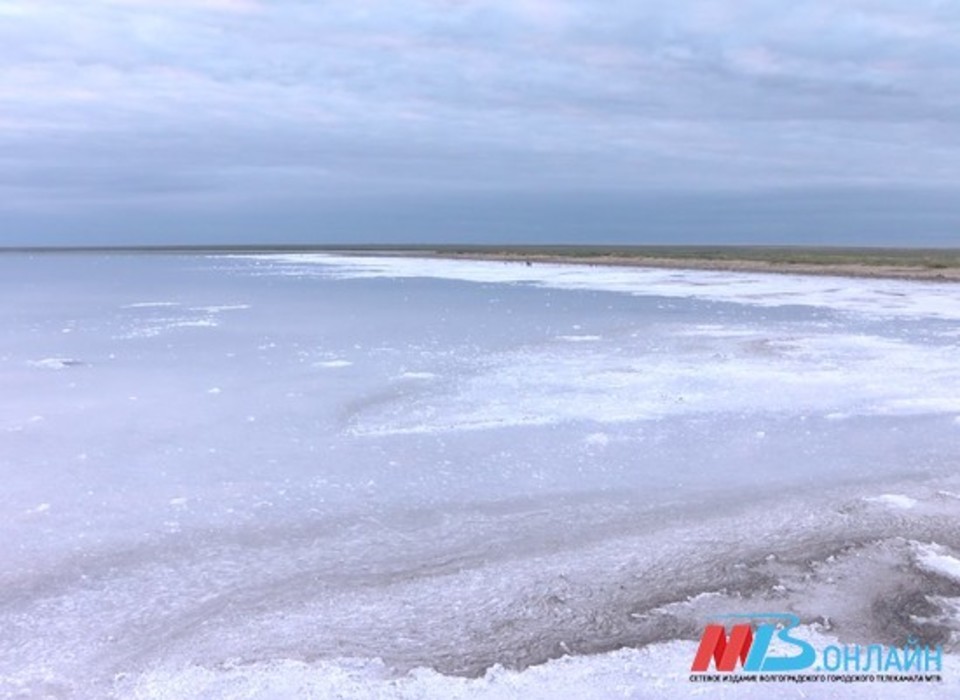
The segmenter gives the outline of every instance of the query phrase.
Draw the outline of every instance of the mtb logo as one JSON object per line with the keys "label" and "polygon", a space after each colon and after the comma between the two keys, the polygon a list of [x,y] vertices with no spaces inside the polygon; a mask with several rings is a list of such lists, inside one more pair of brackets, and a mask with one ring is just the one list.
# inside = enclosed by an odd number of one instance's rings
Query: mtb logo
{"label": "mtb logo", "polygon": [[[780,673],[806,670],[817,662],[817,653],[811,644],[791,635],[791,630],[801,623],[797,616],[787,613],[750,613],[735,615],[725,615],[717,619],[764,620],[761,624],[747,623],[733,624],[729,634],[724,624],[709,624],[704,630],[697,653],[691,667],[691,672],[707,672],[712,660],[718,672],[731,673],[735,671],[738,661],[744,673],[760,673],[767,672]],[[774,655],[770,653],[770,646],[775,636],[782,646],[797,648],[798,652],[791,655]]]}
{"label": "mtb logo", "polygon": [[751,613],[719,616],[719,622],[706,625],[691,667],[690,682],[764,683],[905,682],[942,682],[943,646],[922,645],[912,637],[900,647],[877,644],[827,644],[818,652],[811,643],[794,635],[801,621],[796,615],[788,613]]}

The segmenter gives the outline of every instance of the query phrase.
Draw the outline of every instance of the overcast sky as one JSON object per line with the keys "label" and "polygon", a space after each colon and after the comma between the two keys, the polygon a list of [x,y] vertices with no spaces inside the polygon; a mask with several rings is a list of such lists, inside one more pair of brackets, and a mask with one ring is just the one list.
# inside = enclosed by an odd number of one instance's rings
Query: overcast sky
{"label": "overcast sky", "polygon": [[960,245],[960,3],[955,0],[592,0],[0,0],[0,244],[69,243],[440,241],[766,242]]}

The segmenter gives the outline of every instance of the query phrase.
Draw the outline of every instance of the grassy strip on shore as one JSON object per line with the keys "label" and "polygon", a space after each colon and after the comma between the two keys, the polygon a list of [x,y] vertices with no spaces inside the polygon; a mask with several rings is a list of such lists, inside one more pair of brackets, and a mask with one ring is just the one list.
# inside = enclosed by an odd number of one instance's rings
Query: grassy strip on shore
{"label": "grassy strip on shore", "polygon": [[960,249],[925,249],[727,246],[440,246],[416,250],[396,250],[398,254],[415,255],[538,263],[597,264],[627,266],[762,272],[889,278],[941,281],[960,281]]}

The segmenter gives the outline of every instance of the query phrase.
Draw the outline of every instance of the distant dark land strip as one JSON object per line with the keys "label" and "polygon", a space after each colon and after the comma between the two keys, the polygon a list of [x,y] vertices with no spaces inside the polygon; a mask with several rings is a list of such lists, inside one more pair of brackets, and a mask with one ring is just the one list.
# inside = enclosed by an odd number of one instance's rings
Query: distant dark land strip
{"label": "distant dark land strip", "polygon": [[470,247],[462,246],[456,249],[437,249],[431,254],[437,257],[539,263],[556,263],[729,271],[887,278],[935,281],[960,281],[960,249],[920,249],[804,247],[716,246],[546,246]]}
{"label": "distant dark land strip", "polygon": [[135,253],[180,254],[331,253],[362,255],[395,255],[426,258],[488,260],[522,264],[578,264],[825,275],[941,281],[960,281],[960,249],[774,246],[694,246],[518,245],[334,245],[271,244],[267,245],[208,245],[77,247],[0,247],[0,252],[31,253]]}

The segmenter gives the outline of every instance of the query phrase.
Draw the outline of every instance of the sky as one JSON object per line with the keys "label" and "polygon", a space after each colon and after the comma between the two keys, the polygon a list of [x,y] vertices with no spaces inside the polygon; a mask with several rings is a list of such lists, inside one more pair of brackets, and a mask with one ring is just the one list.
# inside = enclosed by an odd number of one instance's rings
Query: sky
{"label": "sky", "polygon": [[960,246],[960,4],[953,0],[727,0],[0,0],[0,245],[455,242],[737,243]]}

